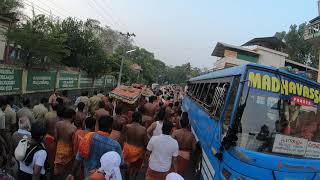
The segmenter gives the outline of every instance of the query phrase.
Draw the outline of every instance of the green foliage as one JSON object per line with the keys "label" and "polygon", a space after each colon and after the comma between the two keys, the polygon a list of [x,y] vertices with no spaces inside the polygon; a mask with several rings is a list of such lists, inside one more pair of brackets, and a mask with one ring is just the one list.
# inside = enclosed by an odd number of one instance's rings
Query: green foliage
{"label": "green foliage", "polygon": [[187,80],[192,77],[199,76],[201,72],[200,68],[192,67],[190,63],[185,63],[187,64],[182,64],[181,66],[169,67],[168,66],[167,71],[164,77],[164,81],[175,84],[181,84],[186,83]]}
{"label": "green foliage", "polygon": [[11,13],[15,13],[19,10],[18,9],[23,7],[23,5],[22,0],[0,0],[0,14],[3,15],[9,14]]}
{"label": "green foliage", "polygon": [[64,44],[68,35],[61,33],[59,24],[48,18],[43,15],[37,15],[31,19],[27,19],[25,23],[18,24],[14,27],[9,30],[6,35],[9,42],[13,43],[21,49],[21,54],[20,56],[22,60],[27,67],[31,66],[35,64],[44,63],[54,61],[59,61],[63,57],[69,55],[69,50]]}
{"label": "green foliage", "polygon": [[304,31],[306,24],[307,23],[303,23],[298,26],[294,24],[290,26],[290,28],[287,33],[286,31],[276,33],[275,36],[281,40],[284,41],[287,46],[286,50],[288,54],[290,59],[297,62],[315,67],[316,69],[318,65],[318,58],[317,54],[316,49],[312,47],[312,45],[308,42],[304,40]]}
{"label": "green foliage", "polygon": [[[110,74],[117,77],[120,67],[122,58],[124,62],[122,81],[128,84],[137,83],[151,84],[155,82],[162,83],[166,82],[171,83],[185,83],[190,77],[199,75],[200,69],[191,67],[190,63],[174,67],[169,67],[163,62],[155,58],[154,54],[143,48],[135,47],[131,39],[108,27],[102,27],[98,20],[89,19],[85,21],[78,20],[70,17],[60,21],[55,21],[43,15],[37,15],[32,18],[22,22],[12,29],[6,34],[9,41],[15,44],[21,51],[21,58],[23,63],[29,67],[36,64],[39,65],[51,64],[53,61],[62,64],[73,67],[77,67],[87,72],[90,77],[96,77],[106,74]],[[140,66],[142,70],[138,71],[131,68],[134,64]],[[125,53],[133,49],[137,49],[130,53]]]}

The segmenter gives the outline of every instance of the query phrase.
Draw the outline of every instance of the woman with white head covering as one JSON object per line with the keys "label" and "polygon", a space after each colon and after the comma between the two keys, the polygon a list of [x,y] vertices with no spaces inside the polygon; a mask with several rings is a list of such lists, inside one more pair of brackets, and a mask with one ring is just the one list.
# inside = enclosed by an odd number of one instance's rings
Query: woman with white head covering
{"label": "woman with white head covering", "polygon": [[120,170],[121,159],[120,155],[116,152],[115,151],[111,151],[106,153],[100,159],[101,166],[99,170],[100,171],[104,172],[106,180],[122,180],[122,178]]}
{"label": "woman with white head covering", "polygon": [[173,173],[169,173],[166,177],[166,180],[184,180],[184,178],[180,175],[176,173],[172,172]]}

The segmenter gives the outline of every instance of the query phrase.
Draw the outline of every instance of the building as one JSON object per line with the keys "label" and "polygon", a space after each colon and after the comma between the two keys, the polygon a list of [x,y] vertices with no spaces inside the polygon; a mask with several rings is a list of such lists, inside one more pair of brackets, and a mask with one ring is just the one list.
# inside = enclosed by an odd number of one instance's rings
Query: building
{"label": "building", "polygon": [[[315,48],[320,49],[320,0],[318,0],[318,16],[313,19],[309,21],[309,23],[306,27],[304,33],[304,39],[312,44]],[[317,68],[319,69],[318,74],[318,82],[320,82],[320,66]],[[320,50],[319,52],[319,61],[320,59]]]}
{"label": "building", "polygon": [[255,38],[245,43],[241,46],[237,46],[224,43],[218,42],[213,51],[211,56],[215,56],[219,58],[214,65],[214,70],[222,69],[235,66],[244,64],[253,63],[261,64],[278,68],[290,66],[299,70],[300,71],[305,71],[311,74],[313,79],[317,80],[318,74],[318,69],[296,62],[288,59],[288,55],[284,52],[286,45],[280,40],[275,37],[263,37],[261,38]]}
{"label": "building", "polygon": [[10,14],[2,15],[0,13],[0,63],[4,63],[8,62],[9,58],[9,51],[10,47],[7,45],[7,41],[5,35],[4,35],[10,27],[18,21],[15,17],[14,19],[15,15],[14,14]]}

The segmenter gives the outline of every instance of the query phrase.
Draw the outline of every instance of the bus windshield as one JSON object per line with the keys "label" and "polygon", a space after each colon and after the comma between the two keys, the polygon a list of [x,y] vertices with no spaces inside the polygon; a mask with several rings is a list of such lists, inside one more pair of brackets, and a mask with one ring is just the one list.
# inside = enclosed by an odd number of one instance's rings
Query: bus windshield
{"label": "bus windshield", "polygon": [[245,103],[245,108],[238,126],[238,138],[237,145],[253,151],[275,154],[286,156],[304,158],[320,159],[320,94],[320,86],[306,84],[305,82],[290,78],[286,76],[273,73],[256,70],[249,70],[247,78],[249,81],[244,86],[240,103]]}

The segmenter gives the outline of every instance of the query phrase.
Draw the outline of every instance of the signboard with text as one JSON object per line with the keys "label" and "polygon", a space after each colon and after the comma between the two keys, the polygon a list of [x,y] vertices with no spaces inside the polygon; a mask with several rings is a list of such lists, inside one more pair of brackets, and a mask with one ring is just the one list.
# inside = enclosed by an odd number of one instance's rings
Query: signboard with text
{"label": "signboard with text", "polygon": [[272,152],[282,153],[286,154],[299,155],[304,156],[305,154],[306,148],[308,141],[307,139],[299,138],[294,137],[290,136],[283,135],[277,134],[274,142]]}
{"label": "signboard with text", "polygon": [[95,79],[94,83],[94,87],[104,87],[105,83],[105,76],[98,78]]}
{"label": "signboard with text", "polygon": [[113,77],[115,76],[106,75],[105,78],[105,86],[108,87],[112,87],[114,83],[115,78]]}
{"label": "signboard with text", "polygon": [[305,156],[306,157],[312,158],[316,158],[319,159],[320,157],[320,143],[309,141],[307,145]]}
{"label": "signboard with text", "polygon": [[0,68],[0,93],[14,93],[20,91],[21,91],[22,77],[22,70],[18,69],[12,69]]}
{"label": "signboard with text", "polygon": [[93,79],[89,77],[85,74],[81,74],[80,77],[80,88],[92,87],[93,81]]}
{"label": "signboard with text", "polygon": [[55,88],[56,78],[56,72],[52,71],[32,71],[32,70],[28,72],[27,83],[27,91],[41,91],[52,90]]}
{"label": "signboard with text", "polygon": [[62,89],[71,89],[78,88],[78,81],[79,81],[78,77],[78,73],[74,72],[70,72],[62,71],[61,73],[60,71],[59,82],[59,88]]}

